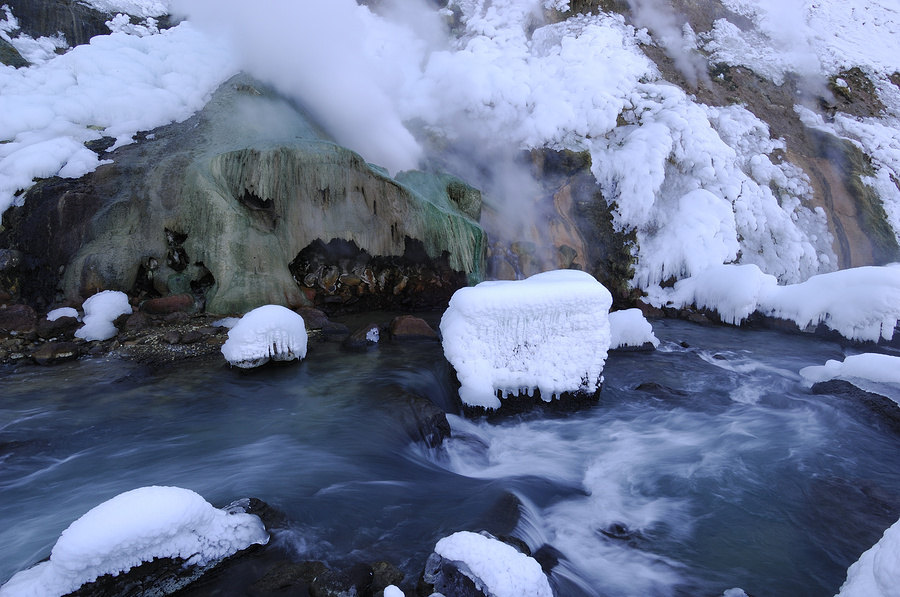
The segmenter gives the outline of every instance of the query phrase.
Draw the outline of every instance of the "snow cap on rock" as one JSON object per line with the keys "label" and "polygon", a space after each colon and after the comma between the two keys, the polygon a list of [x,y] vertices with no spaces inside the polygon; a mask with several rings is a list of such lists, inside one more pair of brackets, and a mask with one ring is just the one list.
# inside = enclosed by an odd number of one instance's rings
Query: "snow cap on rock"
{"label": "snow cap on rock", "polygon": [[248,312],[228,331],[228,338],[221,350],[226,360],[232,365],[242,368],[251,368],[261,366],[270,360],[287,361],[306,358],[308,337],[303,317],[285,307],[277,305],[265,305]]}

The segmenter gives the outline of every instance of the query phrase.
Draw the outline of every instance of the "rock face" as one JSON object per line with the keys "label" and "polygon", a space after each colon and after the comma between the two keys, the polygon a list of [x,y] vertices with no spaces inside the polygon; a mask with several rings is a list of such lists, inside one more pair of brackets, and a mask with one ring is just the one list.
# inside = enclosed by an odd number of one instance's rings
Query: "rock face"
{"label": "rock face", "polygon": [[205,108],[189,120],[159,129],[146,139],[110,154],[114,162],[75,182],[52,179],[32,187],[21,208],[9,209],[4,218],[7,231],[0,235],[0,244],[23,252],[23,264],[18,270],[24,300],[34,304],[53,301],[57,285],[67,299],[75,301],[100,289],[143,290],[152,295],[191,292],[206,299],[205,310],[215,313],[245,312],[261,304],[310,305],[311,295],[317,303],[370,295],[401,297],[426,287],[443,288],[447,299],[454,289],[482,276],[485,234],[473,218],[479,212],[480,194],[457,178],[412,172],[394,179],[353,152],[334,143],[289,102],[240,75],[222,85]]}

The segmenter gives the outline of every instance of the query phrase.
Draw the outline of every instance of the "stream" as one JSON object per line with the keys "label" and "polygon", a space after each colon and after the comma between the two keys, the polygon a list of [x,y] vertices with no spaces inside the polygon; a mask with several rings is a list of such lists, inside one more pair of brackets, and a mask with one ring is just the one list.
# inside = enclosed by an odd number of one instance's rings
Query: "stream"
{"label": "stream", "polygon": [[[388,559],[407,575],[402,587],[410,594],[435,541],[456,531],[496,528],[511,517],[514,534],[535,550],[546,544],[559,559],[550,580],[559,596],[716,596],[735,586],[760,597],[834,596],[845,579],[846,570],[900,515],[900,439],[863,407],[842,396],[812,395],[798,374],[799,369],[851,354],[835,342],[774,331],[699,326],[682,321],[653,321],[661,348],[653,352],[611,353],[599,405],[569,414],[532,414],[499,421],[467,420],[458,415],[450,371],[437,342],[383,343],[364,352],[346,352],[333,343],[311,343],[305,361],[247,373],[228,369],[221,359],[186,363],[155,372],[119,359],[86,359],[50,368],[22,367],[0,371],[0,583],[47,556],[61,532],[87,510],[124,491],[151,484],[190,488],[218,507],[243,497],[257,497],[286,513],[289,522],[269,547],[295,560],[322,560],[333,566]],[[414,441],[397,421],[398,394],[405,390],[429,398],[448,413],[454,436],[435,449]],[[509,515],[510,494],[518,499],[520,518]]]}

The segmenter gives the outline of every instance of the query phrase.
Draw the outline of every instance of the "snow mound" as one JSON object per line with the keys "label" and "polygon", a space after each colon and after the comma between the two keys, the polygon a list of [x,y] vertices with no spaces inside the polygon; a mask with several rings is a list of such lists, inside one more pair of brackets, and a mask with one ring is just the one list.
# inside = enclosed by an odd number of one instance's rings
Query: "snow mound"
{"label": "snow mound", "polygon": [[497,394],[539,391],[546,402],[564,392],[582,391],[592,393],[598,389],[610,342],[610,328],[608,313],[612,299],[608,290],[587,273],[574,270],[558,270],[538,274],[526,280],[483,282],[475,286],[458,290],[451,299],[440,325],[445,356],[455,369],[461,384],[460,397],[466,405],[496,409],[501,405]]}
{"label": "snow mound", "polygon": [[638,347],[649,343],[655,348],[659,346],[659,341],[653,333],[652,326],[644,317],[639,309],[634,308],[609,313],[609,321],[611,333],[611,339],[610,348],[618,348],[628,346]]}
{"label": "snow mound", "polygon": [[156,558],[182,558],[192,565],[206,565],[255,544],[266,544],[270,538],[258,516],[244,513],[229,514],[212,506],[196,493],[183,488],[154,486],[140,488],[121,494],[94,508],[70,525],[61,535],[51,552],[50,559],[15,575],[0,588],[0,597],[49,597],[65,595],[103,575],[120,573]]}
{"label": "snow mound", "polygon": [[127,295],[123,292],[107,290],[97,293],[86,300],[83,305],[84,317],[84,325],[75,332],[75,336],[90,341],[98,340],[100,341],[109,339],[116,335],[117,329],[113,323],[120,315],[131,314],[132,310]]}
{"label": "snow mound", "polygon": [[800,374],[804,379],[811,383],[817,383],[839,378],[844,379],[861,379],[879,383],[900,384],[900,357],[871,353],[865,353],[846,357],[844,361],[828,360],[824,366],[812,366],[801,369]]}
{"label": "snow mound", "polygon": [[303,318],[291,310],[279,305],[265,305],[251,311],[244,315],[228,332],[228,338],[220,350],[230,364],[242,368],[251,368],[260,366],[272,359],[279,361],[302,359],[306,356],[308,336]]}
{"label": "snow mound", "polygon": [[799,284],[778,286],[774,277],[764,273],[755,265],[724,265],[710,268],[700,274],[679,281],[670,289],[655,287],[649,291],[646,300],[653,306],[685,307],[692,304],[718,312],[723,321],[737,325],[754,312],[793,321],[802,329],[822,323],[850,340],[865,341],[891,340],[900,316],[900,264],[886,266],[867,266],[816,275]]}
{"label": "snow mound", "polygon": [[857,562],[850,566],[847,573],[847,578],[841,588],[837,597],[896,597],[900,592],[900,565],[900,520],[885,531],[881,539],[870,549],[862,554]]}
{"label": "snow mound", "polygon": [[471,579],[481,591],[494,597],[552,597],[553,593],[546,576],[536,560],[519,552],[513,547],[493,538],[475,533],[463,531],[442,539],[435,546],[434,552],[446,560],[460,563],[460,571]]}

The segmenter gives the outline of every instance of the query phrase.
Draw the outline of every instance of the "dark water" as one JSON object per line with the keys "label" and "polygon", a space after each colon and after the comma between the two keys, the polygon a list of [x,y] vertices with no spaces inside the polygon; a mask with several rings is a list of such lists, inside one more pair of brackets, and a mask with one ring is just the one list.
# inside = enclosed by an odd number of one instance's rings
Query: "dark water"
{"label": "dark water", "polygon": [[226,369],[218,359],[153,373],[117,360],[88,360],[50,369],[0,371],[0,582],[48,555],[60,532],[90,508],[119,493],[144,485],[173,485],[193,489],[219,507],[244,496],[255,496],[287,512],[290,526],[274,542],[289,558],[326,560],[331,565],[386,559],[402,567],[410,589],[435,541],[453,532],[497,526],[497,507],[512,492],[524,504],[515,534],[536,548],[547,542],[564,556],[552,579],[560,595],[717,595],[734,586],[758,596],[834,595],[844,580],[846,568],[900,516],[900,440],[862,408],[842,397],[809,394],[797,371],[844,355],[838,344],[772,332],[699,327],[680,322],[654,322],[662,344],[659,352],[611,354],[600,405],[568,416],[520,418],[492,424],[451,417],[455,437],[437,450],[412,441],[397,420],[402,389],[427,396],[451,413],[455,411],[445,363],[438,344],[387,344],[363,353],[346,353],[333,344],[312,344],[304,363],[245,374]]}

